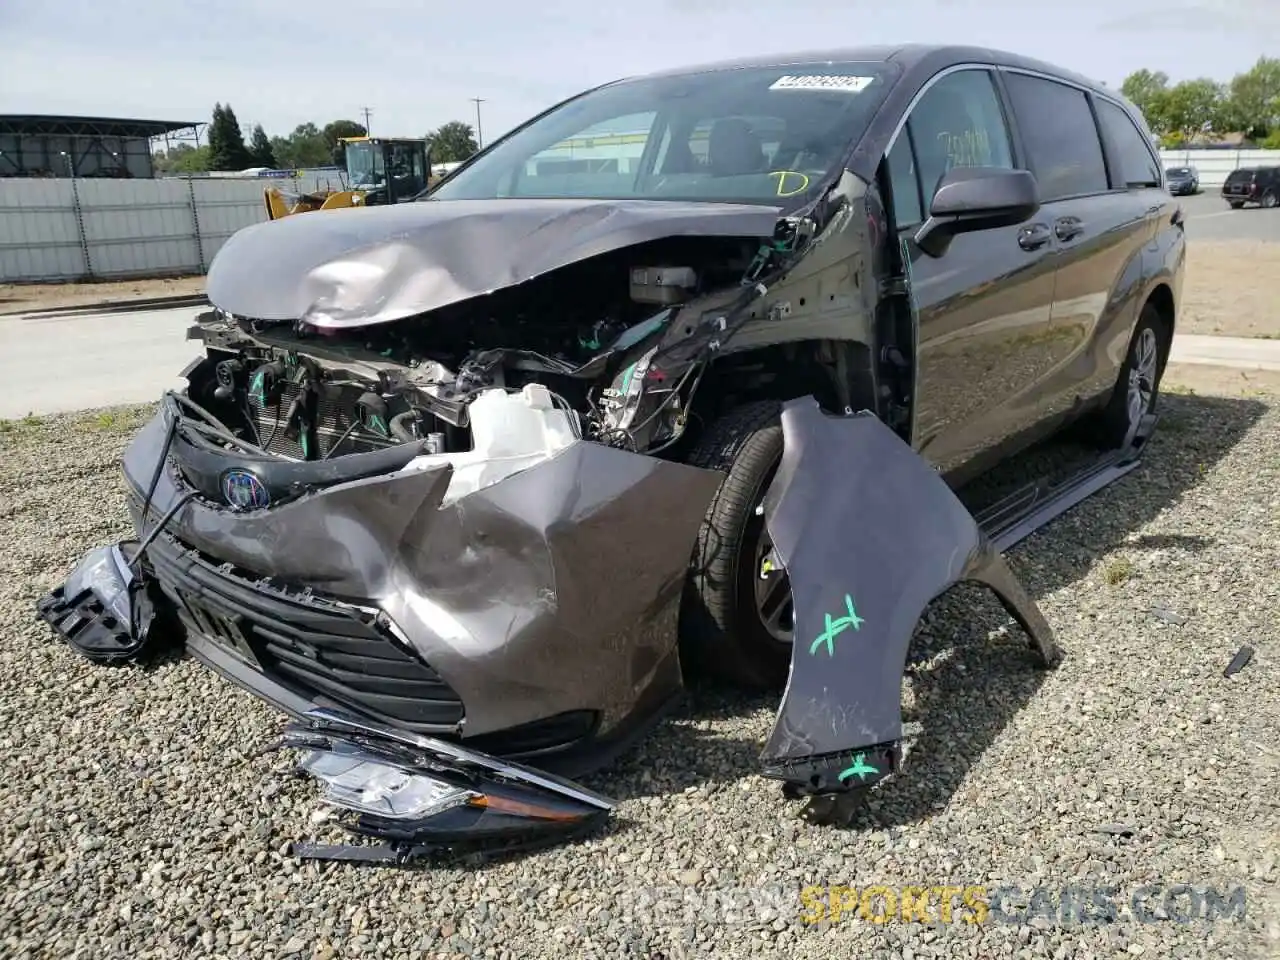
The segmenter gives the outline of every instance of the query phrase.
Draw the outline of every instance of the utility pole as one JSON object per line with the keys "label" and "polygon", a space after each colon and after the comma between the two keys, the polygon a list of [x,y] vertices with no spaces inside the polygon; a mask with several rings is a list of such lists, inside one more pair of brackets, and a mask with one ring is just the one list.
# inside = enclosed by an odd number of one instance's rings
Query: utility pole
{"label": "utility pole", "polygon": [[361,108],[365,121],[364,126],[366,131],[366,135],[371,135],[370,121],[370,117],[372,110],[366,106]]}
{"label": "utility pole", "polygon": [[482,98],[470,98],[476,104],[476,115],[477,143],[478,149],[482,149],[483,145],[480,104],[486,101]]}

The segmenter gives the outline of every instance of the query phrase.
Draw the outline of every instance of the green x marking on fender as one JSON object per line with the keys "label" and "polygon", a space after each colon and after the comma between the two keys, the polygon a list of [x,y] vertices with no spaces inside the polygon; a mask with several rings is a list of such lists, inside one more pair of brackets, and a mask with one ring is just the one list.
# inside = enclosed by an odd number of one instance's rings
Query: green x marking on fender
{"label": "green x marking on fender", "polygon": [[859,630],[864,620],[858,616],[851,596],[846,594],[844,598],[848,616],[833,618],[829,612],[825,616],[825,631],[813,641],[810,647],[810,654],[815,655],[824,644],[829,656],[834,656],[834,638],[847,629]]}
{"label": "green x marking on fender", "polygon": [[859,753],[853,758],[853,764],[838,774],[838,779],[842,782],[852,776],[857,775],[860,781],[864,781],[868,775],[877,775],[881,772],[875,767],[866,763],[863,754]]}

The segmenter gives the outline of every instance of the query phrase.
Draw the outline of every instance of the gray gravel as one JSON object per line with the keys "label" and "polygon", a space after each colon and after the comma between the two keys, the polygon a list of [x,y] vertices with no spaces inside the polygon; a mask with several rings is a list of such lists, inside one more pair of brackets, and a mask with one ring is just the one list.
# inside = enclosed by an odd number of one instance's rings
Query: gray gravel
{"label": "gray gravel", "polygon": [[[592,785],[624,799],[609,830],[587,841],[488,867],[400,871],[299,863],[280,853],[288,841],[312,831],[313,788],[290,777],[290,756],[250,757],[280,724],[273,712],[187,660],[172,660],[145,670],[94,667],[81,661],[32,619],[35,596],[56,584],[85,549],[126,532],[116,462],[137,415],[114,413],[0,426],[0,806],[0,956],[507,957],[863,956],[886,957],[1263,957],[1280,955],[1280,799],[1280,580],[1280,402],[1171,396],[1145,467],[1015,549],[1012,560],[1057,631],[1068,657],[1056,674],[1037,674],[999,610],[982,593],[959,591],[935,605],[917,641],[906,699],[908,720],[918,729],[903,777],[881,789],[862,823],[847,831],[814,826],[752,769],[775,704],[708,693]],[[1015,886],[1115,887],[1120,921],[1084,925],[1008,909],[1008,919],[944,924],[801,921],[800,886]],[[1164,917],[1165,889],[1179,883],[1246,891],[1244,921],[1181,923]],[[1162,884],[1146,924],[1129,917],[1130,896],[1145,884]],[[1229,681],[1221,672],[1244,641],[1257,648],[1253,662]],[[1179,627],[1147,612],[1154,604],[1189,618]]]}

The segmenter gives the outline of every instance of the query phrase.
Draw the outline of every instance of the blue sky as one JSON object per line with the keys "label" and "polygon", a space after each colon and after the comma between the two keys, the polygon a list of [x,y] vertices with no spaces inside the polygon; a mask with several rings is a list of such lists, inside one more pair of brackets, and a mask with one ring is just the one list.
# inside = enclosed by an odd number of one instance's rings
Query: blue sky
{"label": "blue sky", "polygon": [[1174,80],[1202,76],[1225,80],[1263,55],[1280,55],[1280,3],[1275,0],[1020,0],[895,0],[882,4],[854,0],[654,0],[646,4],[561,0],[432,3],[428,0],[214,0],[208,3],[150,0],[0,0],[0,112],[64,113],[207,121],[214,101],[231,102],[246,133],[253,122],[278,135],[307,120],[359,119],[362,106],[371,107],[374,133],[418,136],[452,118],[475,123],[474,97],[480,97],[485,142],[557,100],[598,82],[658,69],[742,55],[904,41],[980,43],[1048,59],[1115,86],[1129,71],[1143,66],[1166,71]]}

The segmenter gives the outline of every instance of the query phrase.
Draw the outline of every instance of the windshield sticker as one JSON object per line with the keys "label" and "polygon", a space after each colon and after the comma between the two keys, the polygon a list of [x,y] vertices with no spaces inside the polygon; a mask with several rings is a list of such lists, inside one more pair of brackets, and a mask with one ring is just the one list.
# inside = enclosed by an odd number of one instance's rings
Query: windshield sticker
{"label": "windshield sticker", "polygon": [[768,89],[773,90],[820,90],[853,93],[859,93],[866,89],[873,81],[872,77],[844,75],[784,75],[776,80]]}

